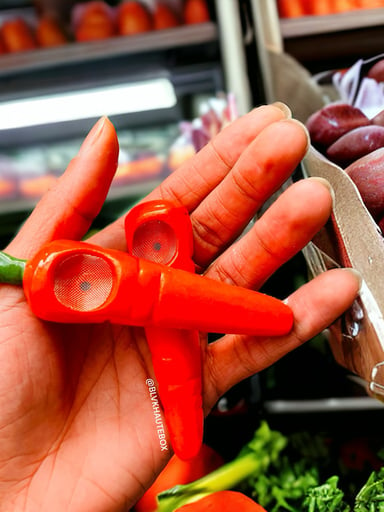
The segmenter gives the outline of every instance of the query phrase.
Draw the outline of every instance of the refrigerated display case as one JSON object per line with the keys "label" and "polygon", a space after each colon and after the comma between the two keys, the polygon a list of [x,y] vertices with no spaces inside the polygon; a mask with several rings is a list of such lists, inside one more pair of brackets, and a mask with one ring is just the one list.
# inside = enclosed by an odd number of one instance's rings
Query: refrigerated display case
{"label": "refrigerated display case", "polygon": [[[111,37],[107,40],[86,42],[73,42],[57,47],[0,55],[0,194],[1,235],[6,238],[11,235],[42,193],[64,169],[77,150],[86,133],[100,115],[108,115],[117,129],[121,149],[119,169],[103,212],[107,212],[108,219],[159,183],[170,170],[167,166],[170,148],[180,134],[180,122],[196,118],[203,103],[230,90],[236,98],[237,110],[241,115],[254,105],[265,101],[265,85],[262,81],[255,34],[248,34],[254,23],[249,19],[250,9],[246,2],[222,1],[209,3],[211,22],[159,30],[132,36]],[[13,9],[0,9],[0,20],[11,14],[32,18],[36,15],[30,2],[15,5]]]}
{"label": "refrigerated display case", "polygon": [[382,27],[384,23],[384,2],[381,7],[349,10],[332,14],[326,14],[319,16],[303,16],[291,18],[281,18],[279,24],[285,50],[292,55],[314,74],[331,68],[345,68],[350,66],[359,58],[368,58],[382,52],[383,46]]}

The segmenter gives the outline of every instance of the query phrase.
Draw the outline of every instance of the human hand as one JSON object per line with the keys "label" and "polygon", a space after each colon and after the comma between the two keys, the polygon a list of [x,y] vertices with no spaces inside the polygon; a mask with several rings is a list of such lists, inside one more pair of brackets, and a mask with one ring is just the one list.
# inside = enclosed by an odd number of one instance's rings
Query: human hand
{"label": "human hand", "polygon": [[[99,325],[50,324],[35,318],[30,311],[21,288],[2,284],[0,291],[0,511],[43,512],[119,511],[130,508],[167,462],[171,453],[160,450],[146,380],[152,373],[151,359],[142,329],[105,324]],[[326,222],[332,208],[332,196],[325,182],[314,178],[300,181],[289,187],[243,237],[236,242],[237,237],[266,200],[285,182],[304,155],[308,145],[307,135],[302,125],[287,118],[287,110],[281,106],[263,106],[234,122],[199,153],[163,182],[147,199],[167,199],[186,206],[190,213],[194,230],[195,262],[200,272],[212,278],[253,289],[260,287],[276,269],[300,250]],[[325,328],[353,302],[359,287],[359,279],[350,270],[333,270],[323,274],[293,293],[287,300],[294,313],[294,328],[288,336],[273,338],[228,335],[209,345],[203,342],[204,403],[207,413],[222,394],[239,381],[265,368]],[[6,250],[12,256],[28,259],[45,243],[58,238],[82,239],[103,204],[117,164],[118,146],[115,131],[108,120],[102,119],[91,131],[77,156],[54,188],[46,194]],[[123,218],[91,237],[90,241],[105,247],[126,250]]]}

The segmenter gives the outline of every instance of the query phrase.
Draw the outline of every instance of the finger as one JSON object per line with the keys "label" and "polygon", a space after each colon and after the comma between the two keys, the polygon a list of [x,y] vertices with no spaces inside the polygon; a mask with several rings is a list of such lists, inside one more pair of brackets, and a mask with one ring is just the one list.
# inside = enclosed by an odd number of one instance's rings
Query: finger
{"label": "finger", "polygon": [[294,316],[294,326],[292,331],[288,336],[275,338],[256,338],[245,336],[237,336],[229,335],[216,342],[209,344],[207,348],[207,362],[205,368],[205,378],[206,402],[210,408],[223,393],[242,380],[268,367],[285,355],[322,331],[330,325],[346,310],[351,306],[358,293],[361,283],[361,279],[357,272],[350,269],[335,269],[322,274],[296,291],[288,298],[287,303],[292,309]]}
{"label": "finger", "polygon": [[333,194],[329,184],[326,180],[318,178],[310,178],[295,183],[283,192],[249,231],[210,266],[206,274],[211,278],[221,280],[237,286],[257,289],[284,263],[290,259],[296,254],[307,244],[326,222],[330,215],[333,201]]}
{"label": "finger", "polygon": [[193,211],[201,202],[228,174],[250,144],[270,125],[287,117],[290,113],[285,106],[265,105],[255,109],[248,114],[233,122],[214,138],[192,159],[183,165],[167,180],[162,183],[159,191],[155,191],[150,196],[158,197],[159,192],[162,198],[171,200],[178,204],[183,204],[189,211]]}
{"label": "finger", "polygon": [[230,172],[226,176],[193,213],[192,218],[195,242],[194,259],[197,265],[204,267],[238,236],[245,226],[265,202],[290,176],[304,156],[309,146],[309,138],[305,127],[297,121],[292,119],[275,122],[267,126],[243,152]]}
{"label": "finger", "polygon": [[58,179],[56,184],[45,194],[12,242],[5,250],[16,257],[30,258],[42,244],[58,238],[77,239],[82,238],[99,212],[104,202],[117,167],[118,151],[118,140],[113,126],[107,118],[101,118],[92,129],[84,141],[77,156],[70,163],[64,174]]}
{"label": "finger", "polygon": [[[284,104],[262,106],[255,109],[231,123],[199,152],[181,166],[178,170],[174,172],[144,199],[147,200],[163,199],[172,201],[177,205],[184,205],[191,213],[203,199],[219,184],[230,171],[243,152],[266,127],[277,121],[285,119],[291,114]],[[125,246],[124,237],[124,219],[120,218],[109,226],[95,235],[92,241],[100,245],[123,250]]]}

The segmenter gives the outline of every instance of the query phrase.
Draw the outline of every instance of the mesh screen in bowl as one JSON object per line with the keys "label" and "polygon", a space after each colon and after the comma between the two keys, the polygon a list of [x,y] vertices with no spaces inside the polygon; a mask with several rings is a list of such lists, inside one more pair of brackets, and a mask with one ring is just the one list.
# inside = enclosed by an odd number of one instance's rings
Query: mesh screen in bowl
{"label": "mesh screen in bowl", "polygon": [[78,311],[91,311],[103,305],[108,298],[112,290],[113,284],[113,275],[111,267],[108,262],[101,257],[82,253],[70,256],[61,262],[55,270],[54,277],[54,292],[58,301],[66,307]]}
{"label": "mesh screen in bowl", "polygon": [[132,244],[132,253],[137,257],[166,265],[170,263],[176,254],[177,246],[177,239],[174,231],[170,225],[165,222],[158,220],[150,220],[140,225],[134,233]]}

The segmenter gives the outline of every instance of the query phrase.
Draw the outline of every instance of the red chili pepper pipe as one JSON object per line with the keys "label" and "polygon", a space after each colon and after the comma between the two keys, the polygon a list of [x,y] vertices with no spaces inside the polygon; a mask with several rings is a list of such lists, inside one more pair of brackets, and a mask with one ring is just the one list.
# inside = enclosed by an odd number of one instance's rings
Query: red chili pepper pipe
{"label": "red chili pepper pipe", "polygon": [[62,240],[46,244],[32,259],[26,262],[23,280],[23,285],[26,297],[34,314],[43,320],[73,323],[110,322],[123,325],[147,326],[186,329],[197,329],[205,332],[230,333],[271,336],[288,334],[292,328],[293,316],[291,309],[280,300],[258,292],[220,282],[195,274],[138,258],[121,251],[103,248],[84,242]]}
{"label": "red chili pepper pipe", "polygon": [[[151,352],[155,375],[158,382],[159,393],[174,452],[181,459],[189,459],[197,455],[201,447],[203,436],[202,375],[200,339],[198,330],[184,330],[149,327],[145,329],[147,341]],[[194,272],[195,266],[192,259],[193,247],[193,236],[190,218],[186,209],[182,207],[175,207],[172,203],[151,201],[138,205],[130,211],[125,220],[125,226],[128,251],[133,255],[138,256],[176,268]]]}

